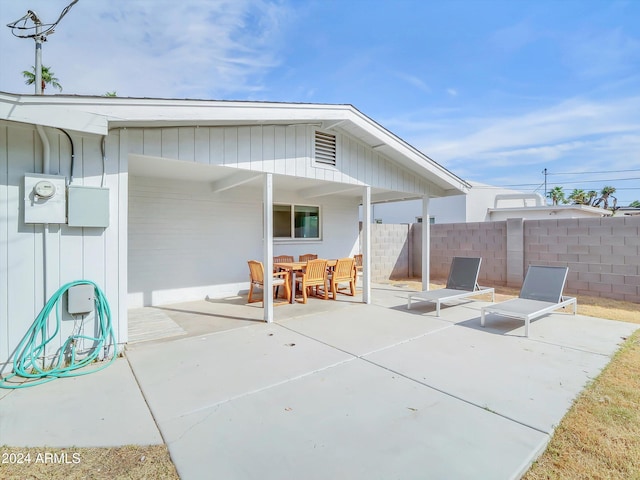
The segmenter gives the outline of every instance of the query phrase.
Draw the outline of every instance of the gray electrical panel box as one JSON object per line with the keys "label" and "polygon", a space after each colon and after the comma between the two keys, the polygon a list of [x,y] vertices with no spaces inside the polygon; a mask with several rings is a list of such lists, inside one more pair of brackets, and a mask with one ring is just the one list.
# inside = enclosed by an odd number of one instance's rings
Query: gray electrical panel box
{"label": "gray electrical panel box", "polygon": [[70,185],[68,188],[68,225],[74,227],[109,227],[109,190],[105,188],[78,186]]}
{"label": "gray electrical panel box", "polygon": [[94,286],[90,284],[78,284],[80,285],[75,285],[69,288],[67,292],[68,307],[67,309],[70,314],[84,314],[92,312],[94,309],[95,298],[94,293]]}

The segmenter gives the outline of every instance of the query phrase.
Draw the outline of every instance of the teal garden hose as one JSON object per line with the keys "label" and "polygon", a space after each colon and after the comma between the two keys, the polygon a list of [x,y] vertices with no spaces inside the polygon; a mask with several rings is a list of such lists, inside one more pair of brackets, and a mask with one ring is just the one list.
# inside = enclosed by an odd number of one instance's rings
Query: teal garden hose
{"label": "teal garden hose", "polygon": [[[13,363],[13,373],[4,378],[0,378],[0,388],[17,389],[42,384],[58,378],[78,376],[92,373],[105,368],[113,362],[117,356],[117,345],[112,323],[110,309],[104,294],[95,283],[87,280],[79,280],[65,284],[51,297],[17,347]],[[61,323],[60,314],[60,302],[66,292],[72,287],[80,284],[88,284],[94,286],[95,310],[95,317],[98,322],[98,337],[75,334],[69,336],[59,351],[57,362],[49,368],[43,368],[42,359],[46,346],[55,338],[60,330]],[[99,359],[100,352],[104,349],[108,349],[111,344],[113,348],[113,354],[110,360],[98,368],[81,371],[77,370],[90,364]],[[80,359],[76,358],[79,340],[86,340],[94,343],[90,353]],[[47,336],[49,317],[55,308],[56,322],[54,332]],[[15,377],[22,377],[31,381],[18,383],[8,381]]]}

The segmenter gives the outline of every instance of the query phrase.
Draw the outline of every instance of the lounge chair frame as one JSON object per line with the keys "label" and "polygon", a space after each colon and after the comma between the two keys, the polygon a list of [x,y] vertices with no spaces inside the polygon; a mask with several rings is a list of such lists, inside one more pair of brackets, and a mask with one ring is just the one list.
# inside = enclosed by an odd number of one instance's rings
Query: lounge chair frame
{"label": "lounge chair frame", "polygon": [[422,300],[436,303],[436,316],[440,317],[440,309],[441,303],[474,296],[491,293],[492,297],[492,302],[495,301],[495,289],[490,287],[480,287],[477,282],[482,258],[475,257],[454,257],[450,269],[448,280],[445,288],[436,290],[430,290],[412,293],[408,294],[408,299],[407,308],[410,309],[412,300]]}
{"label": "lounge chair frame", "polygon": [[562,294],[568,271],[568,267],[540,266],[529,266],[522,287],[519,298],[509,300],[493,305],[481,307],[481,326],[485,327],[486,313],[493,313],[503,316],[523,320],[525,324],[525,337],[529,337],[529,327],[530,321],[553,311],[573,305],[573,315],[577,314],[577,301],[575,297],[567,297]]}

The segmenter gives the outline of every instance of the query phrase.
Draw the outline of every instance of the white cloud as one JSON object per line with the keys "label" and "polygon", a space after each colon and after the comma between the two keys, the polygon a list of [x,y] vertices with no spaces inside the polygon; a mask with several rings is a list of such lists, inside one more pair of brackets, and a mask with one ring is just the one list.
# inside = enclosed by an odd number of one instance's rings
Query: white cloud
{"label": "white cloud", "polygon": [[395,76],[409,84],[427,93],[431,93],[431,88],[421,79],[413,75],[408,74],[400,72],[395,72]]}
{"label": "white cloud", "polygon": [[516,157],[520,160],[542,162],[546,160],[559,158],[569,152],[583,148],[602,137],[611,138],[627,138],[624,134],[633,133],[640,134],[640,119],[637,113],[640,109],[640,97],[633,97],[622,100],[606,102],[587,101],[578,99],[570,100],[548,108],[509,117],[494,118],[451,119],[446,122],[449,126],[448,131],[434,134],[426,131],[424,136],[413,142],[434,158],[448,163],[465,162],[476,159],[491,162],[499,166],[509,159]]}
{"label": "white cloud", "polygon": [[[64,88],[64,93],[99,94],[116,90],[120,96],[218,98],[229,92],[252,92],[262,89],[261,76],[278,65],[277,49],[281,22],[289,19],[289,12],[278,4],[265,0],[228,0],[210,1],[184,0],[177,2],[166,0],[140,0],[133,2],[78,2],[61,22],[55,33],[43,46],[43,64],[51,66]],[[3,46],[3,72],[0,76],[0,90],[26,91],[19,73],[33,65],[33,40],[14,39],[7,30],[0,38]],[[42,18],[54,19],[68,2],[33,0],[29,6]],[[0,18],[5,24],[22,16],[15,6],[9,11],[4,6]]]}
{"label": "white cloud", "polygon": [[588,77],[603,76],[619,76],[623,74],[634,74],[637,70],[637,65],[640,60],[640,39],[627,33],[621,27],[609,30],[599,31],[584,30],[567,35],[562,44],[563,54],[565,62],[580,74]]}

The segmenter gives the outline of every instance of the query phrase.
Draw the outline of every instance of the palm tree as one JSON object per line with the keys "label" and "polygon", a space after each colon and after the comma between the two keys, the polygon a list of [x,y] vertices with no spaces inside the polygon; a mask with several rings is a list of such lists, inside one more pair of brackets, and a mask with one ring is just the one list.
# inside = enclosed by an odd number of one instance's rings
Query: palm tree
{"label": "palm tree", "polygon": [[117,97],[117,93],[116,91],[110,92],[109,91],[104,94],[105,97]]}
{"label": "palm tree", "polygon": [[582,189],[574,189],[568,197],[568,200],[573,202],[573,204],[580,205],[584,205],[589,203],[587,197],[587,193]]}
{"label": "palm tree", "polygon": [[[56,88],[62,91],[62,87],[60,83],[58,78],[56,78],[54,72],[50,68],[43,65],[42,68],[42,92],[44,93],[45,88],[47,84],[51,85]],[[28,85],[34,84],[36,76],[35,73],[35,67],[32,67],[32,71],[23,71],[22,74],[26,79],[25,83]]]}
{"label": "palm tree", "polygon": [[635,200],[629,204],[629,207],[636,208],[640,208],[640,201],[636,200]]}
{"label": "palm tree", "polygon": [[601,197],[594,202],[593,206],[599,206],[602,202],[604,210],[609,208],[609,203],[608,201],[610,196],[614,200],[612,209],[615,211],[616,210],[617,200],[612,194],[616,192],[616,188],[611,186],[605,186],[601,191]]}
{"label": "palm tree", "polygon": [[547,193],[547,197],[551,198],[554,206],[558,205],[560,203],[566,204],[568,202],[565,197],[564,194],[563,188],[559,186],[557,186]]}
{"label": "palm tree", "polygon": [[594,202],[598,194],[597,193],[595,190],[590,190],[587,194],[588,196],[587,205],[593,205]]}

